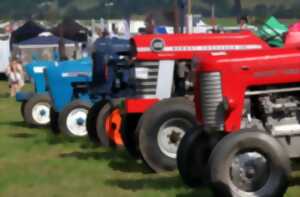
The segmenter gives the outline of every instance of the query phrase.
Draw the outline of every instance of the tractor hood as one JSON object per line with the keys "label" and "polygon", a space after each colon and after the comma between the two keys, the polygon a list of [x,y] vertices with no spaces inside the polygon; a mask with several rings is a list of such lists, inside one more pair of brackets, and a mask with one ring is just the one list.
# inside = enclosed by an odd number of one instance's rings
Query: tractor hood
{"label": "tractor hood", "polygon": [[136,36],[132,38],[131,43],[135,53],[136,58],[141,61],[144,60],[154,61],[157,60],[189,60],[193,57],[196,52],[200,53],[204,53],[218,51],[245,50],[251,50],[269,48],[269,46],[262,40],[254,34],[247,31],[237,33],[196,34],[184,34],[146,35],[142,35]]}
{"label": "tractor hood", "polygon": [[279,48],[272,48],[274,49],[261,50],[257,50],[250,53],[246,51],[235,51],[215,53],[206,54],[205,56],[202,54],[197,54],[196,57],[197,61],[195,61],[197,65],[196,70],[197,73],[218,72],[223,76],[229,75],[231,80],[238,78],[237,82],[245,81],[246,79],[253,80],[260,84],[264,82],[269,80],[274,81],[274,85],[276,81],[282,83],[284,76],[289,81],[293,75],[299,77],[300,69],[299,70],[300,60],[300,50],[295,49]]}

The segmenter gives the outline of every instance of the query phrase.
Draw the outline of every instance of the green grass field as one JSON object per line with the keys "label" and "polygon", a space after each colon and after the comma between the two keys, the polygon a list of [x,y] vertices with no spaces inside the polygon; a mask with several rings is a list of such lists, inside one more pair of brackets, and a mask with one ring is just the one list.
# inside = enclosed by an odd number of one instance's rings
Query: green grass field
{"label": "green grass field", "polygon": [[[130,197],[165,197],[176,196],[180,197],[199,196],[207,197],[211,196],[209,189],[205,188],[196,190],[185,187],[178,176],[177,172],[158,175],[149,173],[148,169],[144,167],[142,163],[134,160],[123,150],[114,150],[98,148],[93,147],[87,140],[74,141],[51,135],[47,128],[41,129],[27,127],[23,122],[19,110],[20,106],[14,99],[8,98],[7,87],[6,82],[0,82],[0,196],[7,197],[72,197],[80,197],[84,196],[91,197],[95,196]],[[296,197],[300,196],[300,175],[296,175],[292,181],[294,186],[291,186],[286,196],[289,197]]]}

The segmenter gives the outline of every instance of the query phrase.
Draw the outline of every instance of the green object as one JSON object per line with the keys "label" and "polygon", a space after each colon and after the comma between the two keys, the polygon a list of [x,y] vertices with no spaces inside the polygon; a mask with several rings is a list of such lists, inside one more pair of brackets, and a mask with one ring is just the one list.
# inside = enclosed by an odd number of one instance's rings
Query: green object
{"label": "green object", "polygon": [[288,27],[285,25],[279,22],[276,18],[272,16],[261,26],[257,32],[257,33],[262,39],[266,40],[269,44],[269,45],[277,47],[282,47],[284,44],[284,35],[287,31],[288,33]]}

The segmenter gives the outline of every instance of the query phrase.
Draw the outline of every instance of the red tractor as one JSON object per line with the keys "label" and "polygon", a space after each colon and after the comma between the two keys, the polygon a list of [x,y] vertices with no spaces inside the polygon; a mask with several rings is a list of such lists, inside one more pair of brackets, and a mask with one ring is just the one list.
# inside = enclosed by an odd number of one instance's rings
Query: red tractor
{"label": "red tractor", "polygon": [[137,157],[141,157],[150,168],[157,172],[172,170],[177,168],[176,159],[177,149],[180,141],[188,129],[196,124],[194,106],[191,101],[193,93],[192,60],[195,53],[205,54],[214,51],[217,56],[220,51],[265,49],[270,47],[265,42],[250,32],[241,32],[239,33],[207,34],[186,34],[164,35],[151,35],[135,36],[132,40],[132,46],[134,54],[130,61],[135,70],[136,96],[105,104],[99,103],[93,107],[88,116],[88,128],[90,135],[94,140],[106,145],[113,144],[121,145],[124,143],[128,151]]}
{"label": "red tractor", "polygon": [[281,197],[286,191],[291,168],[291,160],[300,157],[300,115],[299,111],[300,101],[300,51],[296,49],[265,49],[248,52],[244,51],[234,51],[215,54],[211,53],[204,56],[200,54],[194,59],[195,75],[195,93],[194,102],[196,107],[197,119],[200,124],[184,136],[179,147],[177,160],[179,171],[185,183],[191,186],[199,186],[209,180],[217,196],[250,197]]}

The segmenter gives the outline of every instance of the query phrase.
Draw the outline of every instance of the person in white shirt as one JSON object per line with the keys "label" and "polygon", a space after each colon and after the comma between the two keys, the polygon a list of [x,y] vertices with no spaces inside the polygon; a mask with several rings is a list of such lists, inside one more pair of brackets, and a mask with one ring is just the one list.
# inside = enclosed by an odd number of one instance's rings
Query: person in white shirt
{"label": "person in white shirt", "polygon": [[24,73],[22,65],[17,59],[13,58],[11,61],[9,66],[6,71],[6,76],[7,74],[9,84],[10,92],[10,96],[13,97],[17,94],[16,93],[20,91],[23,87],[25,83],[24,82]]}

